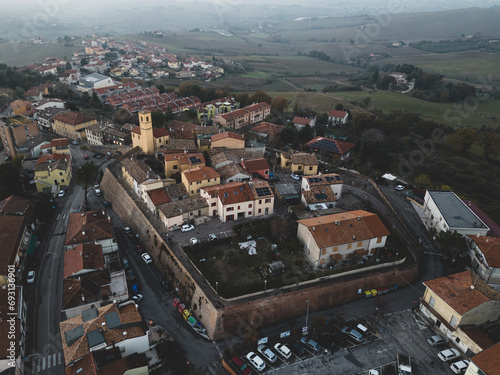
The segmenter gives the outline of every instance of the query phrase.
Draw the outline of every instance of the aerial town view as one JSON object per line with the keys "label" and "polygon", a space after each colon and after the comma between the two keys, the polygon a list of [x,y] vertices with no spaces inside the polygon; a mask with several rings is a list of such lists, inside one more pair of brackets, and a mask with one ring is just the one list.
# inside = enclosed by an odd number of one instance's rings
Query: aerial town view
{"label": "aerial town view", "polygon": [[500,196],[500,120],[500,0],[396,1],[250,1],[242,0],[130,1],[6,0],[0,10],[0,375],[246,375],[255,374],[292,375],[500,375]]}

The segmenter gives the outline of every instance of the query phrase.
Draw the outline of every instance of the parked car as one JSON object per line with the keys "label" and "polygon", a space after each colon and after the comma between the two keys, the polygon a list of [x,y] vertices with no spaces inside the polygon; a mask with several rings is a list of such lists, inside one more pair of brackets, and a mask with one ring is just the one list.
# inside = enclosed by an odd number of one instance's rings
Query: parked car
{"label": "parked car", "polygon": [[460,360],[450,365],[451,370],[455,373],[458,374],[464,373],[468,367],[470,362],[469,360]]}
{"label": "parked car", "polygon": [[458,350],[454,348],[448,348],[438,353],[438,357],[444,362],[455,359],[460,357],[460,354]]}
{"label": "parked car", "polygon": [[405,186],[401,185],[398,185],[394,188],[398,191],[401,191],[405,189]]}
{"label": "parked car", "polygon": [[200,241],[195,237],[194,237],[190,239],[190,245],[195,245],[200,243]]}
{"label": "parked car", "polygon": [[257,354],[253,352],[249,352],[246,356],[246,358],[252,366],[260,372],[264,370],[266,366],[263,360]]}
{"label": "parked car", "polygon": [[35,277],[35,270],[34,272],[33,270],[28,272],[26,280],[28,284],[30,284],[34,283]]}
{"label": "parked car", "polygon": [[303,346],[298,342],[293,342],[290,346],[291,350],[298,356],[302,356],[305,354],[305,350]]}
{"label": "parked car", "polygon": [[294,180],[299,181],[301,180],[301,176],[296,174],[291,174],[291,176],[290,177]]}
{"label": "parked car", "polygon": [[282,356],[286,359],[288,359],[291,357],[292,353],[290,349],[285,345],[278,342],[274,345],[274,349]]}
{"label": "parked car", "polygon": [[345,326],[341,329],[342,331],[342,332],[351,338],[357,341],[357,342],[361,342],[363,341],[363,337],[361,333],[360,333],[354,329]]}
{"label": "parked car", "polygon": [[142,258],[146,264],[152,263],[152,260],[149,254],[145,253],[142,253],[141,258],[142,256]]}
{"label": "parked car", "polygon": [[127,226],[128,227],[124,227],[125,232],[126,234],[130,234],[132,233],[131,228]]}
{"label": "parked car", "polygon": [[277,176],[270,176],[268,182],[279,182],[280,180],[281,179]]}
{"label": "parked car", "polygon": [[58,194],[58,197],[61,198],[65,196],[65,190],[60,190]]}
{"label": "parked car", "polygon": [[87,155],[84,155],[84,160],[88,160],[91,158]]}
{"label": "parked car", "polygon": [[257,347],[258,352],[267,360],[271,363],[272,363],[276,362],[277,358],[276,354],[270,349],[266,346],[262,344]]}
{"label": "parked car", "polygon": [[249,368],[247,364],[242,361],[242,359],[237,356],[234,356],[231,360],[231,361],[239,370],[243,375],[251,375],[252,373],[251,369]]}
{"label": "parked car", "polygon": [[73,140],[71,143],[71,144],[76,145],[78,145],[78,141],[77,140]]}
{"label": "parked car", "polygon": [[132,298],[133,301],[137,303],[138,303],[143,299],[143,295],[141,294],[136,294],[138,295],[134,295]]}
{"label": "parked car", "polygon": [[432,346],[435,346],[447,343],[449,341],[444,337],[439,335],[435,335],[430,337],[427,339],[428,344]]}
{"label": "parked car", "polygon": [[102,196],[102,191],[99,189],[95,189],[95,194],[98,196]]}
{"label": "parked car", "polygon": [[181,232],[187,232],[195,229],[194,225],[189,224],[185,224],[181,226]]}
{"label": "parked car", "polygon": [[209,241],[213,241],[217,239],[217,237],[214,233],[210,233],[208,236]]}
{"label": "parked car", "polygon": [[314,340],[308,337],[302,337],[300,341],[301,343],[312,350],[316,352],[319,352],[323,350],[323,348]]}
{"label": "parked car", "polygon": [[127,259],[125,258],[122,259],[123,266],[124,268],[128,268],[129,267],[129,263]]}
{"label": "parked car", "polygon": [[94,189],[99,189],[100,186],[99,183],[95,182],[97,183],[94,183]]}

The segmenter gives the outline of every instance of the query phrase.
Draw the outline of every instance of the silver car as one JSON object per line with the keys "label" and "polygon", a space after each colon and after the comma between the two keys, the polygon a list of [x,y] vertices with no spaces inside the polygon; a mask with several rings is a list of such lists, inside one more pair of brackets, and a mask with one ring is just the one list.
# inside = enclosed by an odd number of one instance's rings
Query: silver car
{"label": "silver car", "polygon": [[354,329],[353,329],[346,326],[341,329],[343,333],[344,333],[358,342],[362,342],[363,341],[363,337],[361,333],[360,333]]}
{"label": "silver car", "polygon": [[427,339],[428,344],[432,346],[435,346],[447,343],[448,340],[444,337],[439,335],[435,335],[430,337]]}
{"label": "silver car", "polygon": [[267,346],[263,345],[259,345],[257,348],[258,352],[266,359],[271,363],[272,363],[276,362],[277,358],[276,354],[270,349]]}

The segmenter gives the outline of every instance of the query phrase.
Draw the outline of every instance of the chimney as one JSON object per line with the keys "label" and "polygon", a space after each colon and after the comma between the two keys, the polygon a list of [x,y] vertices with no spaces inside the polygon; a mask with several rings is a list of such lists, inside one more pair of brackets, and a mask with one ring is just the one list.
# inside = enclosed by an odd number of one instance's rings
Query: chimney
{"label": "chimney", "polygon": [[105,210],[102,210],[102,214],[104,217],[105,213]]}
{"label": "chimney", "polygon": [[354,234],[352,237],[353,240],[356,240],[356,236]]}
{"label": "chimney", "polygon": [[316,229],[315,226],[312,227],[313,233]]}
{"label": "chimney", "polygon": [[360,221],[361,219],[360,215],[359,217],[358,215],[357,220]]}
{"label": "chimney", "polygon": [[86,234],[85,230],[82,230],[82,235],[85,236],[85,232]]}
{"label": "chimney", "polygon": [[83,294],[81,294],[81,298],[83,302],[85,302],[85,298]]}

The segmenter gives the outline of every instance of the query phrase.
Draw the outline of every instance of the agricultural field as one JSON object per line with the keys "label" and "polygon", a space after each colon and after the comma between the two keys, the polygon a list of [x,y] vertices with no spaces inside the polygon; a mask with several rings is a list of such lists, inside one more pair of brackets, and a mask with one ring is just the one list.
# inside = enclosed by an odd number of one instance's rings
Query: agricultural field
{"label": "agricultural field", "polygon": [[12,66],[19,67],[35,63],[43,62],[48,57],[54,57],[63,58],[72,56],[74,52],[83,49],[79,46],[67,47],[63,45],[31,45],[15,43],[12,45],[9,43],[2,43],[0,46],[0,62]]}

